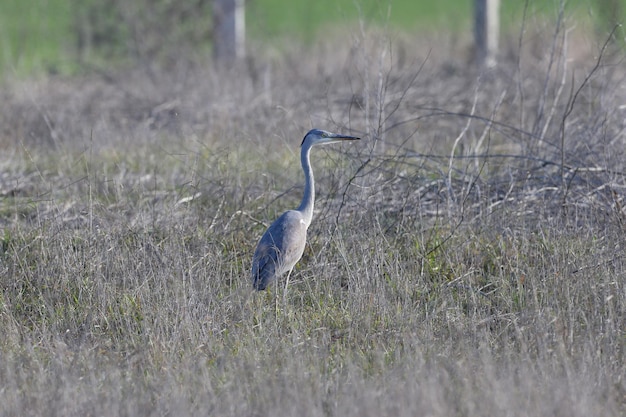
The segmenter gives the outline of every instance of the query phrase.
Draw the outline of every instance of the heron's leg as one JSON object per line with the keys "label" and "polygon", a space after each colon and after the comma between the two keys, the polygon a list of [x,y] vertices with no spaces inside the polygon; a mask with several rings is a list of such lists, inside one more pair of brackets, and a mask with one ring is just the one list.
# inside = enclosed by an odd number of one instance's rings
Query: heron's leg
{"label": "heron's leg", "polygon": [[275,316],[276,320],[278,320],[279,316],[279,312],[280,310],[278,300],[278,290],[276,290],[275,292],[274,290],[273,297],[274,302]]}
{"label": "heron's leg", "polygon": [[283,305],[286,306],[286,302],[287,290],[290,278],[291,272],[292,274],[292,270],[291,268],[288,272],[284,288],[283,295]]}

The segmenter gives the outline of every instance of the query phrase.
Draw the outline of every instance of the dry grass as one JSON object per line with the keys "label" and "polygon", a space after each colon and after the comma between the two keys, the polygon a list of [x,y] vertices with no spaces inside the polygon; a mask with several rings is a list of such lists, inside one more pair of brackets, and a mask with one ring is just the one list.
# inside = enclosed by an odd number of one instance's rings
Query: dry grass
{"label": "dry grass", "polygon": [[[612,416],[626,413],[626,271],[624,231],[626,89],[620,55],[593,45],[574,63],[563,58],[567,36],[561,31],[538,40],[511,40],[498,68],[480,75],[463,59],[464,44],[440,36],[416,45],[399,38],[391,44],[381,34],[354,34],[349,45],[324,41],[306,56],[294,52],[276,57],[257,56],[230,73],[187,62],[168,69],[135,70],[69,80],[49,79],[5,87],[1,104],[0,251],[0,415],[407,415]],[[284,303],[280,285],[267,293],[252,293],[248,274],[252,251],[265,226],[281,211],[298,204],[301,179],[297,156],[299,139],[311,125],[363,135],[361,145],[313,151],[319,186],[317,210],[305,255],[294,275]]]}

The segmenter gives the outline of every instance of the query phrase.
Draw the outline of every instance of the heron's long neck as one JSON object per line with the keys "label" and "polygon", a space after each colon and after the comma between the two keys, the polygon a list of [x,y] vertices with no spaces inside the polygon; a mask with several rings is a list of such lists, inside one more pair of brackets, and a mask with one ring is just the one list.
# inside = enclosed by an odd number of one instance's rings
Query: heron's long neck
{"label": "heron's long neck", "polygon": [[307,228],[310,224],[312,219],[314,205],[315,193],[314,176],[310,164],[310,146],[303,146],[301,152],[301,162],[305,177],[305,187],[302,202],[297,210],[302,212]]}

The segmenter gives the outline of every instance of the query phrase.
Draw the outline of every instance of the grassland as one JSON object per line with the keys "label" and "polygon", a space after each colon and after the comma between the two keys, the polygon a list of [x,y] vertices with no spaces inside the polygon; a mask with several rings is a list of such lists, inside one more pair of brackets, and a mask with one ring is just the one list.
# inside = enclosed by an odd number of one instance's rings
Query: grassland
{"label": "grassland", "polygon": [[[602,47],[604,40],[553,22],[504,39],[499,67],[480,74],[469,62],[468,44],[453,35],[412,38],[366,30],[320,39],[302,55],[299,48],[269,57],[261,52],[227,73],[193,58],[169,66],[133,67],[77,77],[13,80],[1,90],[0,118],[0,415],[127,415],[494,416],[613,416],[626,414],[626,262],[625,258],[626,128],[626,82],[623,75],[623,50]],[[263,230],[281,211],[296,206],[302,191],[297,149],[303,133],[312,126],[361,135],[361,144],[313,150],[318,187],[317,207],[305,254],[294,273],[287,294],[280,284],[268,292],[253,293],[249,277],[250,257]]]}

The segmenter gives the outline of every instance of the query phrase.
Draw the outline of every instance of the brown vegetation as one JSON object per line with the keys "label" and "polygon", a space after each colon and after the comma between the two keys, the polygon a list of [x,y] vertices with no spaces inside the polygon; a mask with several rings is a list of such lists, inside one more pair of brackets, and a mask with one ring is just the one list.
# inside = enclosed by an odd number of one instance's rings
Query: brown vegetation
{"label": "brown vegetation", "polygon": [[[0,285],[0,415],[413,415],[612,416],[626,413],[626,308],[625,215],[626,84],[623,75],[623,53],[599,45],[576,63],[564,59],[568,34],[558,28],[557,34],[544,33],[543,41],[512,38],[497,68],[481,74],[468,63],[458,42],[444,37],[411,41],[374,34],[352,34],[348,43],[322,42],[303,56],[299,53],[256,56],[229,73],[187,60],[164,68],[145,68],[74,78],[18,82],[4,88],[0,105]],[[304,258],[295,269],[285,302],[279,284],[269,293],[252,293],[249,272],[252,250],[263,229],[281,211],[298,205],[302,180],[296,153],[302,134],[312,126],[363,136],[361,147],[316,150],[312,160],[319,183],[318,204]]]}

